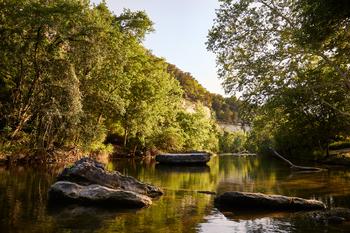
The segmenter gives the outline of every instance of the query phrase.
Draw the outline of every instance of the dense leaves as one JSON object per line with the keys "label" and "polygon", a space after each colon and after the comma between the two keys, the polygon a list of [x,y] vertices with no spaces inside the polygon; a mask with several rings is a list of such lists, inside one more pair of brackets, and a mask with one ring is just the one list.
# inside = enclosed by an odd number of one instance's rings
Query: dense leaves
{"label": "dense leaves", "polygon": [[[0,153],[9,153],[24,149],[32,151],[51,151],[63,148],[78,148],[84,151],[99,151],[111,148],[103,143],[109,133],[115,135],[123,141],[113,141],[128,150],[134,151],[155,147],[165,150],[200,149],[214,149],[216,135],[213,129],[214,123],[198,112],[184,116],[182,105],[183,91],[179,83],[168,70],[168,64],[162,59],[156,57],[140,44],[145,35],[153,30],[151,21],[144,12],[134,12],[127,10],[117,16],[111,13],[104,3],[92,7],[88,0],[57,0],[53,1],[35,0],[2,0],[0,6]],[[193,122],[195,128],[189,128],[188,122]]]}
{"label": "dense leaves", "polygon": [[217,12],[217,17],[208,37],[208,49],[216,52],[219,69],[219,75],[223,78],[226,91],[241,95],[244,102],[242,106],[246,106],[255,129],[251,135],[251,141],[271,143],[289,152],[296,148],[325,149],[330,141],[334,140],[341,135],[349,135],[350,125],[349,64],[349,33],[346,29],[349,25],[349,6],[345,1],[271,0],[242,0],[238,1],[222,0],[220,8]]}
{"label": "dense leaves", "polygon": [[168,72],[174,75],[179,82],[181,86],[184,91],[183,95],[185,99],[194,102],[199,102],[212,109],[218,122],[237,123],[239,120],[238,111],[240,102],[237,98],[233,97],[224,97],[218,94],[211,93],[204,88],[190,73],[184,72],[175,66],[176,65],[169,64],[168,68]]}

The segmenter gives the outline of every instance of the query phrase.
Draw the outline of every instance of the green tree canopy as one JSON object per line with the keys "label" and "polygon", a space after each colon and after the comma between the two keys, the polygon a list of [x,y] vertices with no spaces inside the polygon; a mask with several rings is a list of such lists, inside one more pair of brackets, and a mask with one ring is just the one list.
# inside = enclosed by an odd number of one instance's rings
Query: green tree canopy
{"label": "green tree canopy", "polygon": [[[309,146],[314,147],[317,143],[322,146],[337,135],[348,131],[349,127],[350,97],[348,93],[349,89],[348,42],[348,31],[343,29],[349,23],[345,19],[349,18],[344,8],[338,17],[335,13],[339,6],[335,1],[331,1],[325,6],[320,3],[325,1],[249,0],[234,1],[230,0],[221,0],[221,5],[217,13],[217,17],[208,37],[208,49],[216,53],[220,76],[224,81],[224,88],[231,93],[240,93],[244,102],[258,111],[254,114],[273,117],[279,111],[278,124],[271,132],[275,135],[286,134],[300,130],[305,134],[314,135],[315,140],[311,140]],[[327,22],[320,18],[329,18],[332,28],[319,28]],[[323,30],[322,34],[313,33],[319,30]],[[299,140],[295,139],[295,146]],[[270,118],[264,117],[265,121]]]}

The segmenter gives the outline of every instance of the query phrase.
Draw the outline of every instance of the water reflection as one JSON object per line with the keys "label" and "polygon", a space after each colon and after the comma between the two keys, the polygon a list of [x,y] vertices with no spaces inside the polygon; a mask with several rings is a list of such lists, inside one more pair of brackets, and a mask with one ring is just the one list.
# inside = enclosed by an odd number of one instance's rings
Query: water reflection
{"label": "water reflection", "polygon": [[248,217],[247,219],[242,220],[242,218],[235,218],[231,219],[231,220],[221,213],[217,211],[213,211],[209,216],[205,217],[205,223],[199,224],[198,228],[198,232],[204,233],[211,232],[259,232],[293,232],[293,228],[292,224],[286,221],[281,220],[277,217],[272,216],[257,218],[252,219]]}
{"label": "water reflection", "polygon": [[38,168],[18,167],[10,169],[0,168],[0,232],[151,232],[280,232],[307,232],[311,229],[315,229],[319,232],[340,232],[344,229],[350,230],[346,225],[338,226],[314,226],[309,222],[293,218],[290,214],[282,213],[226,212],[222,213],[213,207],[213,196],[196,191],[213,191],[219,193],[232,190],[270,193],[320,199],[330,206],[350,207],[350,171],[345,169],[332,168],[325,172],[317,173],[294,173],[284,164],[270,158],[250,157],[217,156],[212,158],[208,166],[196,167],[170,166],[156,165],[153,160],[139,160],[123,159],[112,161],[107,164],[108,169],[115,170],[161,187],[165,190],[165,195],[156,200],[151,207],[135,211],[108,210],[89,207],[71,206],[48,208],[47,203],[47,191],[61,168]]}
{"label": "water reflection", "polygon": [[198,166],[190,165],[192,166],[175,165],[177,166],[172,165],[156,164],[155,168],[160,172],[167,173],[167,172],[184,173],[209,173],[210,171],[210,167],[207,165]]}

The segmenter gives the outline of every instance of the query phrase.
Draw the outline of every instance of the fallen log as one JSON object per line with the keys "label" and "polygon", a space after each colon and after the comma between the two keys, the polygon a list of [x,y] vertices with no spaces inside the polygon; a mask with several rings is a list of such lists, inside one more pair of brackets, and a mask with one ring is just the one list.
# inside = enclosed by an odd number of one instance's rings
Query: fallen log
{"label": "fallen log", "polygon": [[275,155],[290,165],[290,168],[296,170],[313,171],[325,171],[326,169],[315,167],[299,166],[292,163],[292,162],[285,158],[281,155],[275,150],[271,148],[269,148]]}
{"label": "fallen log", "polygon": [[268,195],[260,193],[236,192],[226,192],[216,197],[214,201],[216,206],[220,209],[228,209],[226,210],[234,209],[245,210],[249,209],[260,210],[285,210],[289,211],[308,210],[317,210],[326,208],[325,204],[319,201],[315,200],[309,200],[301,198],[295,197],[291,197],[279,195]]}

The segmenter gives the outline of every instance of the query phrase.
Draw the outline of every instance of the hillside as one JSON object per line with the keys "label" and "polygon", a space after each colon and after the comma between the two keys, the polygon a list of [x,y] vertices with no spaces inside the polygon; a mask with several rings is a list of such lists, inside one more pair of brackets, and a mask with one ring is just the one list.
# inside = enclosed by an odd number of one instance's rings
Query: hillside
{"label": "hillside", "polygon": [[219,122],[223,122],[227,124],[236,124],[240,121],[238,112],[239,110],[240,101],[234,96],[230,97],[223,97],[222,95],[218,94],[211,93],[206,89],[189,73],[181,70],[173,64],[169,64],[167,69],[169,73],[173,74],[179,82],[181,86],[184,91],[184,98],[189,101],[194,102],[200,102],[205,106],[211,109],[215,116],[215,119]]}

